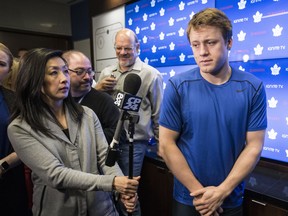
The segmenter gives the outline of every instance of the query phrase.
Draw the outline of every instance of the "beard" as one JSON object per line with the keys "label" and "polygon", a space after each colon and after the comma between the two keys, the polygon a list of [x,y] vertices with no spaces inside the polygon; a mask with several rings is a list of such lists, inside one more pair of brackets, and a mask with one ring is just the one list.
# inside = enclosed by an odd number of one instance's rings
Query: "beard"
{"label": "beard", "polygon": [[127,54],[119,56],[119,65],[122,67],[128,67],[132,66],[135,62],[136,56],[133,56],[129,54]]}

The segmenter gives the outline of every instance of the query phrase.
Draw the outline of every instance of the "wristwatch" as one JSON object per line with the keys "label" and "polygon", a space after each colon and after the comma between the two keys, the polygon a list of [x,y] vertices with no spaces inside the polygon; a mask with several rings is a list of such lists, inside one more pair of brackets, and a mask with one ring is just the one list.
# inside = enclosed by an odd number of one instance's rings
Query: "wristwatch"
{"label": "wristwatch", "polygon": [[8,163],[5,161],[0,164],[0,169],[4,172],[6,172],[9,168],[10,167]]}

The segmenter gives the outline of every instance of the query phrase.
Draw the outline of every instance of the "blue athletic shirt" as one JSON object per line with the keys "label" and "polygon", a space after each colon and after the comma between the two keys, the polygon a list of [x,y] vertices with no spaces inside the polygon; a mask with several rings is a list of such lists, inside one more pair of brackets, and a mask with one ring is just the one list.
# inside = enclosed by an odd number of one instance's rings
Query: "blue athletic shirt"
{"label": "blue athletic shirt", "polygon": [[[266,129],[267,125],[266,106],[266,96],[264,87],[262,81],[257,78],[252,74],[233,69],[230,79],[225,83],[221,85],[215,85],[208,82],[201,77],[199,67],[170,78],[166,86],[160,114],[159,124],[162,126],[180,133],[177,145],[187,161],[193,173],[203,186],[218,186],[228,175],[241,152],[245,146],[245,139],[247,131],[256,131]],[[187,188],[174,177],[174,189],[173,196],[179,202],[188,205],[192,205],[192,198]],[[227,208],[233,208],[241,205],[244,191],[244,181],[235,188],[235,190],[225,200],[222,207]]]}

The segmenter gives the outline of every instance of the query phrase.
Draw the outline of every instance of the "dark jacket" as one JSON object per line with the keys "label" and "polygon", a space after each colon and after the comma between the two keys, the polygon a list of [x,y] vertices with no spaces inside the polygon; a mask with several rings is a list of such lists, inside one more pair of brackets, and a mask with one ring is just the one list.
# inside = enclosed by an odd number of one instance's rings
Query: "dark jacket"
{"label": "dark jacket", "polygon": [[2,90],[4,97],[6,103],[11,114],[12,111],[12,108],[15,101],[15,93],[12,91],[1,86],[0,87],[1,91]]}
{"label": "dark jacket", "polygon": [[[84,96],[84,97],[80,103],[80,104],[88,107],[93,110],[99,119],[108,143],[111,143],[117,124],[120,114],[118,107],[114,105],[114,101],[111,96],[106,93],[98,91],[93,88]],[[121,138],[126,138],[124,129]]]}
{"label": "dark jacket", "polygon": [[[18,215],[24,216],[29,215],[28,204],[28,200],[25,182],[25,178],[23,164],[18,165],[18,166],[11,169],[3,175],[0,181],[0,194],[1,212],[8,213],[4,211],[9,211],[9,215],[14,216],[20,216]],[[0,87],[0,91],[2,91],[4,99],[6,103],[10,113],[11,113],[14,104],[15,98],[14,92],[11,91],[1,86]],[[10,149],[8,154],[14,152],[11,144],[9,144],[9,149]]]}

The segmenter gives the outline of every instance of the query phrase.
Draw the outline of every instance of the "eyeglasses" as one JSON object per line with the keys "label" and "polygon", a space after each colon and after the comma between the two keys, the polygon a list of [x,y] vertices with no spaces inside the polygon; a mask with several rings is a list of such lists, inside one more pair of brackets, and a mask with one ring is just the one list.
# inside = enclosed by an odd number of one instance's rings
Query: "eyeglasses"
{"label": "eyeglasses", "polygon": [[77,74],[79,76],[85,76],[85,75],[87,72],[89,76],[94,76],[95,74],[95,73],[92,69],[88,69],[80,68],[76,70],[68,69],[68,70],[73,72]]}
{"label": "eyeglasses", "polygon": [[125,52],[130,52],[135,48],[133,47],[126,47],[114,46],[114,48],[117,52],[121,52],[122,50],[123,48]]}

